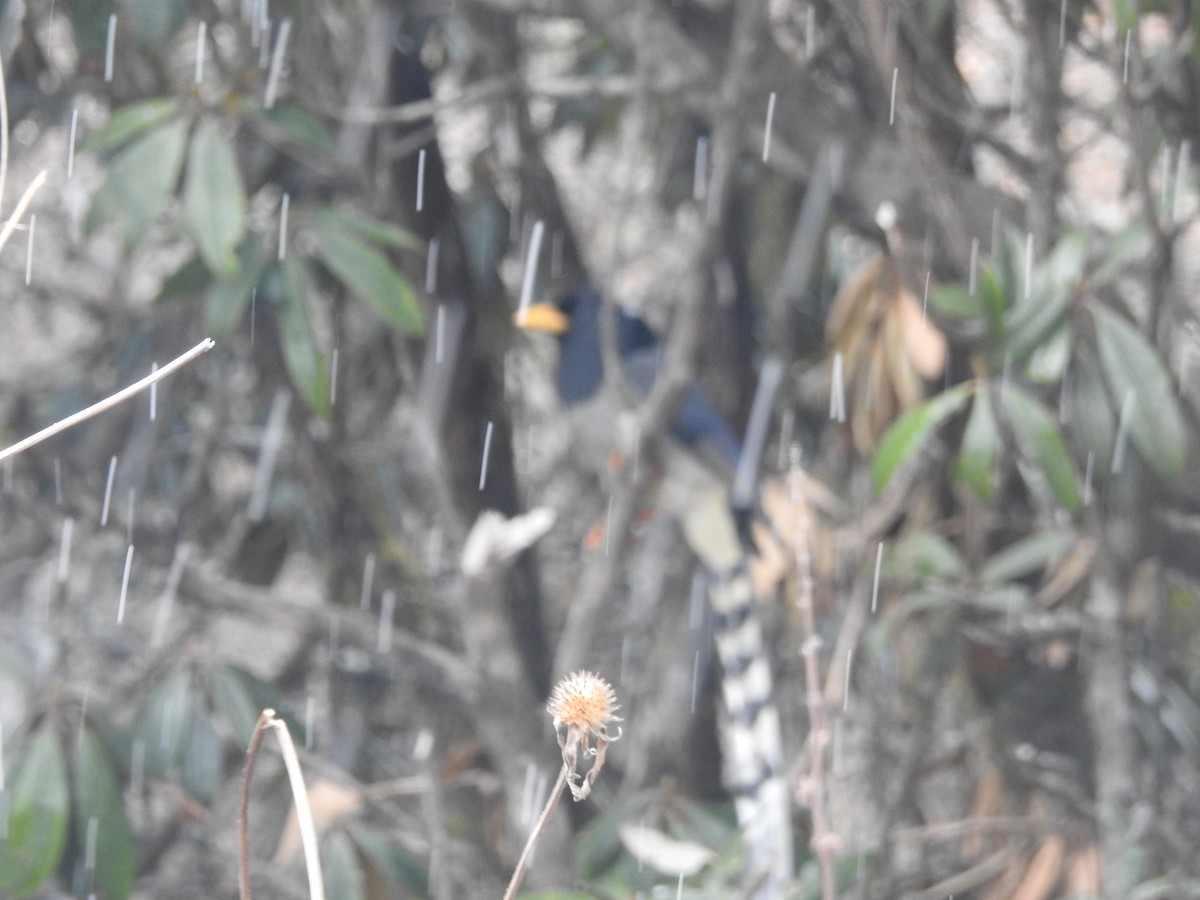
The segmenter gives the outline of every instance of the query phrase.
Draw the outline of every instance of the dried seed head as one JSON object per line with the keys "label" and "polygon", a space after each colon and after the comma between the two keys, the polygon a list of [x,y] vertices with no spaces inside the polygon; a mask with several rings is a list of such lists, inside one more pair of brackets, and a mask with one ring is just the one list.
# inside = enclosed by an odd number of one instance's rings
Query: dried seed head
{"label": "dried seed head", "polygon": [[555,686],[547,705],[547,710],[553,718],[556,729],[564,727],[590,733],[603,734],[606,723],[620,720],[614,715],[619,708],[613,688],[601,677],[593,673],[581,670],[567,676]]}

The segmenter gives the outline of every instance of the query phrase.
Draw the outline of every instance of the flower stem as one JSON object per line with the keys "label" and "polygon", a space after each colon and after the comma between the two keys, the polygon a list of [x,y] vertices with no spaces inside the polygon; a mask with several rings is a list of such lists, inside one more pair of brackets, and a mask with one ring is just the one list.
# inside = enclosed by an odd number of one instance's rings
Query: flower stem
{"label": "flower stem", "polygon": [[546,804],[532,830],[522,853],[518,861],[507,889],[502,900],[513,900],[526,872],[535,845],[562,793],[568,773],[568,767],[564,764],[561,768],[557,779],[547,800]]}

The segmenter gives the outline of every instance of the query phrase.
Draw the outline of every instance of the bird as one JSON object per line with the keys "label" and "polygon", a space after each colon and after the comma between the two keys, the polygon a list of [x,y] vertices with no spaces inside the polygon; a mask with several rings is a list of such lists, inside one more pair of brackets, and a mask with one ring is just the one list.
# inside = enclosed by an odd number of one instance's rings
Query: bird
{"label": "bird", "polygon": [[[679,521],[686,543],[706,570],[714,641],[721,667],[722,722],[726,788],[733,797],[746,854],[745,877],[754,898],[782,897],[792,876],[791,795],[784,773],[781,728],[758,603],[750,575],[748,554],[730,498],[730,486],[742,450],[731,428],[710,402],[697,382],[689,384],[661,446],[660,506]],[[522,329],[556,335],[561,346],[556,385],[563,405],[574,412],[576,440],[601,451],[616,438],[622,404],[606,383],[600,331],[605,305],[599,293],[589,285],[551,302],[534,304],[513,316]],[[663,366],[662,342],[638,315],[618,306],[615,310],[615,346],[627,382],[642,397],[650,391]]]}

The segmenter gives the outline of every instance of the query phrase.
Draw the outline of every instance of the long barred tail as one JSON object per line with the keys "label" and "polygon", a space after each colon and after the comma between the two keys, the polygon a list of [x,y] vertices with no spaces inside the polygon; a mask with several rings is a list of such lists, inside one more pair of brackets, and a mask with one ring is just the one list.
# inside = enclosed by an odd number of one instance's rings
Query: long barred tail
{"label": "long barred tail", "polygon": [[752,884],[763,886],[754,896],[781,897],[792,873],[790,812],[791,802],[784,776],[780,719],[772,698],[773,685],[759,616],[748,571],[744,563],[713,577],[710,586],[714,637],[722,670],[722,690],[725,724],[723,739],[726,762],[726,782],[735,799],[735,804],[747,851],[748,875]]}
{"label": "long barred tail", "polygon": [[722,741],[726,764],[726,783],[733,796],[747,854],[747,874],[756,898],[783,897],[792,875],[791,797],[783,773],[783,754],[779,714],[773,700],[772,679],[754,590],[727,496],[722,486],[689,460],[672,459],[665,469],[670,473],[663,486],[663,501],[679,516],[687,542],[710,574],[710,595],[714,624],[714,637],[721,666],[724,708]]}

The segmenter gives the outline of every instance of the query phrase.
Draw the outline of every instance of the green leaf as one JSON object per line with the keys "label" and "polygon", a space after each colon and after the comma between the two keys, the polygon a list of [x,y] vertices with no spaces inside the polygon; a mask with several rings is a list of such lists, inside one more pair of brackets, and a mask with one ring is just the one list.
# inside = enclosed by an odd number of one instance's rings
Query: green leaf
{"label": "green leaf", "polygon": [[174,765],[181,760],[196,706],[196,701],[186,672],[177,669],[170,672],[152,692],[137,719],[134,730],[134,738],[141,741],[144,749],[144,772],[149,777],[162,777]]}
{"label": "green leaf", "polygon": [[283,138],[296,144],[323,153],[333,153],[336,148],[336,142],[331,132],[322,120],[308,112],[293,105],[279,104],[269,109],[264,109],[259,105],[246,101],[241,104],[242,111],[255,119],[265,123],[265,130],[275,129]]}
{"label": "green leaf", "polygon": [[313,213],[314,218],[327,219],[330,226],[337,228],[350,228],[370,242],[395,248],[419,251],[423,246],[421,241],[413,234],[397,226],[368,217],[350,208],[330,208]]}
{"label": "green leaf", "polygon": [[280,315],[280,335],[285,363],[292,381],[310,407],[321,416],[327,412],[329,403],[327,366],[324,357],[317,349],[309,321],[307,304],[311,281],[311,276],[307,264],[295,253],[288,255],[278,267]]}
{"label": "green leaf", "polygon": [[1004,350],[1022,358],[1038,346],[1046,334],[1059,324],[1071,306],[1082,278],[1087,256],[1087,237],[1077,232],[1068,232],[1055,246],[1047,258],[1035,271],[1029,297],[1025,299],[1023,285],[1018,295],[1019,299],[1006,320]]}
{"label": "green leaf", "polygon": [[106,181],[93,196],[86,224],[89,231],[119,216],[124,220],[126,248],[130,248],[138,243],[163,210],[174,192],[182,163],[188,123],[183,119],[173,121],[147,134],[130,144],[113,158]]}
{"label": "green leaf", "polygon": [[932,293],[931,298],[934,307],[944,315],[959,318],[973,318],[983,314],[983,306],[978,295],[971,295],[966,285],[958,284],[935,287]]}
{"label": "green leaf", "polygon": [[1145,226],[1138,221],[1129,225],[1113,236],[1104,252],[1102,260],[1096,269],[1089,277],[1089,283],[1093,288],[1102,286],[1112,281],[1130,264],[1135,260],[1144,258],[1146,252],[1147,236]]}
{"label": "green leaf", "polygon": [[875,455],[873,467],[873,482],[877,492],[882,492],[896,470],[906,461],[921,451],[942,423],[959,410],[974,390],[974,382],[965,382],[939,394],[907,413],[891,425],[881,440]]}
{"label": "green leaf", "polygon": [[218,275],[228,276],[236,272],[238,263],[233,251],[245,232],[245,195],[233,148],[215,120],[205,119],[197,126],[190,145],[184,195],[184,220],[205,262]]}
{"label": "green leaf", "polygon": [[134,32],[145,48],[155,50],[168,40],[181,27],[187,16],[189,4],[188,0],[124,0]]}
{"label": "green leaf", "polygon": [[1040,470],[1057,502],[1072,512],[1079,506],[1079,498],[1075,470],[1067,451],[1055,420],[1037,400],[1020,387],[1009,383],[1001,392],[1004,411],[1021,453]]}
{"label": "green leaf", "polygon": [[982,567],[979,575],[981,583],[996,585],[1043,571],[1049,564],[1063,556],[1077,541],[1076,535],[1068,530],[1051,530],[1037,533],[1019,540],[993,555]]}
{"label": "green leaf", "polygon": [[218,339],[228,333],[242,318],[263,271],[265,263],[262,240],[258,235],[251,235],[238,247],[237,254],[239,266],[233,275],[213,281],[207,295],[206,314],[207,334]]}
{"label": "green leaf", "polygon": [[157,126],[175,114],[179,108],[176,98],[155,98],[128,104],[113,111],[106,123],[98,129],[84,137],[79,143],[77,149],[82,152],[103,152],[112,149]]}
{"label": "green leaf", "polygon": [[228,666],[219,666],[210,671],[210,694],[215,707],[227,721],[233,730],[237,739],[243,747],[248,745],[263,709],[257,702],[235,669]]}
{"label": "green leaf", "polygon": [[979,301],[988,321],[989,330],[992,335],[998,337],[1002,334],[1002,323],[1009,304],[1007,295],[996,267],[986,264],[980,267],[977,288]]}
{"label": "green leaf", "polygon": [[892,560],[895,573],[906,580],[924,582],[931,580],[953,581],[964,577],[967,572],[966,564],[957,548],[941,535],[926,531],[920,531],[896,545]]}
{"label": "green leaf", "polygon": [[212,281],[211,272],[198,256],[193,256],[165,280],[156,299],[160,302],[167,302],[190,299],[201,293]]}
{"label": "green leaf", "polygon": [[94,882],[104,896],[113,900],[123,900],[131,893],[135,877],[135,841],[123,804],[121,788],[103,743],[86,727],[79,736],[74,762],[72,782],[75,806],[74,820],[77,844],[81,850],[86,847],[90,820],[96,820],[95,832]]}
{"label": "green leaf", "polygon": [[203,710],[198,709],[193,721],[190,735],[183,756],[181,774],[183,786],[191,795],[205,805],[210,804],[219,786],[222,767],[222,750],[219,737],[208,716]]}
{"label": "green leaf", "polygon": [[1069,361],[1072,344],[1072,331],[1065,323],[1051,333],[1033,348],[1026,366],[1026,373],[1032,381],[1041,384],[1051,384],[1059,381],[1064,375]]}
{"label": "green leaf", "polygon": [[963,437],[955,472],[958,479],[972,488],[983,501],[991,501],[995,483],[995,464],[999,446],[999,435],[992,409],[991,399],[987,383],[981,381],[976,391],[972,408]]}
{"label": "green leaf", "polygon": [[331,900],[366,900],[365,887],[354,846],[343,832],[333,832],[327,836],[323,843],[321,856],[326,896]]}
{"label": "green leaf", "polygon": [[310,221],[317,243],[317,254],[334,275],[356,295],[369,304],[384,318],[398,328],[413,334],[421,334],[424,328],[422,315],[408,282],[389,263],[381,253],[340,226],[335,218],[315,215]]}
{"label": "green leaf", "polygon": [[1080,346],[1070,372],[1070,420],[1074,441],[1081,457],[1085,458],[1090,453],[1094,454],[1093,472],[1108,471],[1116,433],[1116,417],[1108,396],[1099,364],[1089,348]]}
{"label": "green leaf", "polygon": [[51,722],[47,721],[22,747],[5,790],[0,792],[0,892],[13,895],[28,894],[44,881],[57,867],[66,842],[69,810],[69,789],[65,761]]}
{"label": "green leaf", "polygon": [[409,891],[423,897],[429,895],[429,886],[425,866],[371,829],[350,821],[344,828],[363,858],[380,878],[403,886]]}
{"label": "green leaf", "polygon": [[1114,409],[1121,410],[1129,391],[1134,398],[1127,428],[1131,442],[1151,468],[1163,478],[1172,479],[1181,475],[1184,466],[1186,437],[1183,421],[1169,377],[1155,349],[1137,329],[1125,319],[1103,307],[1097,305],[1094,310],[1099,357]]}

